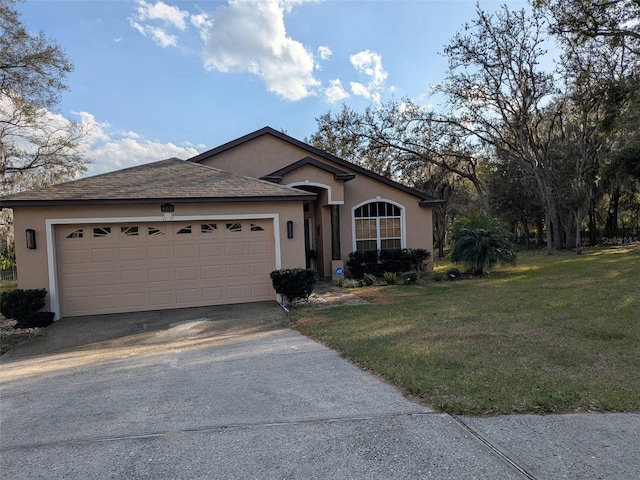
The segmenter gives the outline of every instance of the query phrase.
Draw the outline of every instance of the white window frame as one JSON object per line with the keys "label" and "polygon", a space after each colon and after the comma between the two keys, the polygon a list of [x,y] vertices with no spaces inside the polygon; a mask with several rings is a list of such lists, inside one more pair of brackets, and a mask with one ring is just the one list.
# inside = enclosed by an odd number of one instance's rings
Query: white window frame
{"label": "white window frame", "polygon": [[[401,235],[400,239],[401,243],[401,248],[406,248],[406,217],[405,213],[406,211],[405,206],[395,201],[377,196],[374,198],[366,200],[353,206],[351,209],[352,235],[352,251],[357,251],[356,226],[355,210],[367,204],[377,202],[383,202],[391,204],[400,208],[400,219]],[[381,243],[380,232],[380,226],[379,217],[376,217],[376,241],[377,249],[380,250]]]}

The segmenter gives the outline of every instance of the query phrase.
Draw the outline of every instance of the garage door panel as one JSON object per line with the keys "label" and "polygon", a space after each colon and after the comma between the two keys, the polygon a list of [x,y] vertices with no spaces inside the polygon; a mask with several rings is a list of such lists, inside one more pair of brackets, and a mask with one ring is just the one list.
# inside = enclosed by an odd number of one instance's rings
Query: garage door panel
{"label": "garage door panel", "polygon": [[93,304],[98,311],[103,311],[105,310],[110,311],[111,309],[118,308],[120,300],[119,295],[115,294],[108,294],[106,295],[94,295],[91,299]]}
{"label": "garage door panel", "polygon": [[217,287],[206,287],[202,288],[203,300],[205,302],[209,302],[213,304],[220,302],[224,299],[224,288],[221,286]]}
{"label": "garage door panel", "polygon": [[174,248],[174,258],[196,258],[196,250],[195,245],[175,245]]}
{"label": "garage door panel", "polygon": [[165,245],[155,245],[147,247],[147,258],[150,260],[156,260],[160,259],[165,260],[169,258],[170,252],[170,247]]}
{"label": "garage door panel", "polygon": [[172,277],[172,270],[168,268],[158,268],[154,269],[148,269],[148,279],[149,283],[166,282],[171,281]]}
{"label": "garage door panel", "polygon": [[120,260],[129,262],[134,261],[143,261],[147,260],[146,254],[146,249],[142,246],[138,246],[134,247],[120,247],[119,251],[120,255]]}
{"label": "garage door panel", "polygon": [[116,248],[95,248],[91,249],[91,262],[96,263],[115,262],[117,259],[117,255]]}
{"label": "garage door panel", "polygon": [[86,248],[87,249],[75,249],[71,251],[67,251],[63,250],[57,253],[64,258],[66,264],[73,265],[83,265],[89,263],[91,260],[91,253],[90,249]]}
{"label": "garage door panel", "polygon": [[223,267],[220,265],[209,265],[200,267],[201,273],[201,279],[204,280],[220,279],[223,278]]}
{"label": "garage door panel", "polygon": [[56,253],[58,257],[58,281],[60,294],[61,316],[68,316],[123,312],[268,300],[275,298],[269,274],[275,267],[274,242],[272,221],[252,221],[208,222],[176,222],[172,224],[110,224],[74,226],[62,226],[56,229]]}
{"label": "garage door panel", "polygon": [[141,285],[146,283],[146,276],[144,270],[140,269],[140,270],[121,271],[121,285]]}
{"label": "garage door panel", "polygon": [[[148,305],[147,292],[129,292],[127,293],[123,293],[120,295],[122,307],[129,308],[144,308],[145,305]],[[114,303],[111,308],[117,308],[117,303]]]}
{"label": "garage door panel", "polygon": [[89,311],[89,299],[86,297],[67,297],[67,302],[68,308],[70,313],[82,314]]}
{"label": "garage door panel", "polygon": [[92,285],[97,286],[113,286],[119,284],[119,272],[115,271],[109,271],[105,272],[97,272],[93,273],[92,278]]}
{"label": "garage door panel", "polygon": [[231,264],[226,266],[225,270],[227,279],[237,278],[239,277],[246,278],[248,275],[248,269],[246,264]]}
{"label": "garage door panel", "polygon": [[[221,245],[217,243],[211,244],[203,244],[199,245],[199,255],[201,258],[216,257],[220,257],[222,250]],[[206,238],[202,238],[203,242]]]}
{"label": "garage door panel", "polygon": [[179,305],[189,305],[198,302],[198,288],[191,288],[193,289],[176,290],[176,300]]}
{"label": "garage door panel", "polygon": [[87,272],[80,272],[78,273],[67,274],[65,277],[65,284],[69,287],[82,287],[86,285],[90,284],[90,279],[91,275]]}
{"label": "garage door panel", "polygon": [[261,263],[250,263],[250,273],[251,277],[263,275],[269,275],[272,270],[270,264],[266,262]]}
{"label": "garage door panel", "polygon": [[272,290],[270,286],[263,284],[257,285],[251,285],[251,295],[256,298],[267,299],[271,298]]}
{"label": "garage door panel", "polygon": [[232,285],[227,287],[227,297],[231,300],[236,300],[234,301],[242,300],[246,300],[249,298],[248,291],[248,285]]}
{"label": "garage door panel", "polygon": [[187,267],[177,267],[175,270],[175,281],[192,280],[197,280],[197,266],[189,266]]}
{"label": "garage door panel", "polygon": [[225,251],[225,256],[245,256],[245,242],[231,242],[224,245]]}
{"label": "garage door panel", "polygon": [[270,247],[269,243],[266,241],[257,242],[252,240],[249,245],[249,251],[250,255],[268,255]]}
{"label": "garage door panel", "polygon": [[175,297],[175,290],[165,290],[163,291],[155,291],[149,293],[149,301],[151,306],[156,307],[170,306],[176,304]]}

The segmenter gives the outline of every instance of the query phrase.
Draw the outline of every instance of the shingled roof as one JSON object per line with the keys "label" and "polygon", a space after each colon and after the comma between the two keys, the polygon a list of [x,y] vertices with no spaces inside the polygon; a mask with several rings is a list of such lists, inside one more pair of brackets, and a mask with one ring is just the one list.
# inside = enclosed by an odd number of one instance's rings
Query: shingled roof
{"label": "shingled roof", "polygon": [[0,198],[0,207],[81,204],[118,204],[135,203],[139,204],[163,202],[186,203],[215,202],[241,202],[271,200],[315,200],[315,194],[253,178],[234,174],[201,164],[172,158],[164,160],[20,193]]}

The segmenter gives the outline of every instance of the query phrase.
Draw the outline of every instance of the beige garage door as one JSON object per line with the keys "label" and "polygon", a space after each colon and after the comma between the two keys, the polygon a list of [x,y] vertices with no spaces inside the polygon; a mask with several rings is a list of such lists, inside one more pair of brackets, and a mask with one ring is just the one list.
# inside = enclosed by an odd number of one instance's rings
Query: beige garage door
{"label": "beige garage door", "polygon": [[61,316],[69,316],[138,311],[271,300],[275,298],[269,275],[275,268],[273,224],[271,220],[239,220],[235,221],[214,221],[72,225],[59,226],[56,230],[56,252],[58,264],[58,281]]}

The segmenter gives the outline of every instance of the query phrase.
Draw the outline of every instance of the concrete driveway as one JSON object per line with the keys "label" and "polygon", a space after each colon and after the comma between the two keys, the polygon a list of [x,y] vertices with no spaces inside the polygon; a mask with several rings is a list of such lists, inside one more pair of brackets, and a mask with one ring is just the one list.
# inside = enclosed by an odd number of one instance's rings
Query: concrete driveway
{"label": "concrete driveway", "polygon": [[39,338],[1,357],[0,477],[8,479],[121,479],[356,478],[514,479],[519,478],[636,478],[640,471],[639,416],[630,414],[547,417],[519,416],[488,419],[453,418],[407,400],[392,387],[340,358],[335,352],[283,326],[286,318],[276,303],[246,305],[66,319],[49,326]]}

